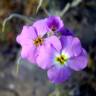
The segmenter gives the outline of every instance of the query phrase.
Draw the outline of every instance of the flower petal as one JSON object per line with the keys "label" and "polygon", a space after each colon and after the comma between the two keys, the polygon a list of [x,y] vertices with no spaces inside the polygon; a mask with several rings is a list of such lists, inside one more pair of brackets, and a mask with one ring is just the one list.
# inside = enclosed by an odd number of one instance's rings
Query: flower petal
{"label": "flower petal", "polygon": [[61,29],[57,31],[62,35],[67,36],[74,36],[74,33],[72,31],[65,27],[61,27],[63,28],[59,28]]}
{"label": "flower petal", "polygon": [[69,58],[68,65],[68,66],[72,69],[76,71],[78,71],[85,68],[87,66],[88,60],[88,56],[85,50],[83,48],[83,50],[79,56],[71,58],[70,60]]}
{"label": "flower petal", "polygon": [[60,51],[62,47],[60,40],[55,36],[50,36],[52,37],[49,37],[45,39],[46,45],[48,45],[48,44],[53,46],[51,47],[53,47],[58,51]]}
{"label": "flower petal", "polygon": [[52,49],[51,49],[47,47],[42,45],[43,46],[41,46],[37,49],[40,49],[38,51],[38,55],[36,60],[39,67],[43,69],[49,69],[52,65],[52,59],[53,53]]}
{"label": "flower petal", "polygon": [[31,46],[26,46],[22,47],[21,52],[21,57],[26,59],[30,61],[30,62],[35,64],[36,62],[35,58],[36,60],[36,50],[35,46],[29,45]]}
{"label": "flower petal", "polygon": [[63,68],[55,67],[57,66],[50,68],[47,73],[49,80],[53,83],[62,83],[69,78],[72,72],[69,68],[65,66]]}
{"label": "flower petal", "polygon": [[63,22],[59,16],[51,16],[47,18],[47,24],[50,29],[52,26],[54,26],[58,29],[57,30],[64,26]]}
{"label": "flower petal", "polygon": [[77,56],[81,53],[82,49],[80,42],[80,41],[77,37],[67,36],[62,36],[60,40],[61,40],[62,45],[63,49],[62,48],[63,52],[63,53],[67,53],[69,56],[69,58],[76,56]]}
{"label": "flower petal", "polygon": [[42,19],[37,21],[33,24],[33,28],[34,26],[37,32],[37,35],[43,37],[49,30],[49,29],[46,23],[46,19]]}
{"label": "flower petal", "polygon": [[24,44],[26,46],[31,44],[32,40],[34,40],[37,36],[35,31],[33,27],[31,26],[24,26],[22,31],[20,35],[17,36],[16,41],[23,46]]}

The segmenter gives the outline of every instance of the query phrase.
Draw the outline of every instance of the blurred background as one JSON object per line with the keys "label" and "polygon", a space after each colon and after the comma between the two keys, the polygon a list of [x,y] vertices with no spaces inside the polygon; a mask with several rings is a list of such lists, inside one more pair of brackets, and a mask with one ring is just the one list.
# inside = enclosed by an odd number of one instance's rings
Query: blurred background
{"label": "blurred background", "polygon": [[[0,96],[96,96],[96,0],[0,0]],[[74,72],[72,77],[62,85],[56,85],[52,84],[49,82],[45,72],[37,67],[38,66],[34,66],[27,61],[20,58],[20,47],[21,46],[16,43],[16,36],[21,32],[23,24],[31,24],[36,20],[45,17],[49,15],[60,15],[63,20],[66,27],[71,29],[75,34],[75,35],[79,37],[81,41],[83,47],[87,50],[89,57],[88,67],[81,72]],[[19,71],[17,74],[16,69],[16,65],[19,64]]]}

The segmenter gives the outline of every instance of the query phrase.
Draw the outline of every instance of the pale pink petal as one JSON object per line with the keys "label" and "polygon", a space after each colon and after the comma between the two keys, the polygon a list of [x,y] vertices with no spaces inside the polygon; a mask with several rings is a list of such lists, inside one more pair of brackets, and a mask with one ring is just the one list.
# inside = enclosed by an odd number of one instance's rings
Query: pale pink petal
{"label": "pale pink petal", "polygon": [[49,29],[45,21],[46,21],[46,19],[42,19],[37,21],[33,24],[33,26],[36,30],[37,31],[37,35],[43,37],[49,30]]}
{"label": "pale pink petal", "polygon": [[52,36],[47,38],[46,37],[45,42],[47,46],[48,44],[55,48],[57,51],[60,51],[62,47],[60,40],[59,41],[58,37],[54,36]]}
{"label": "pale pink petal", "polygon": [[49,47],[44,46],[40,46],[38,51],[38,55],[36,60],[39,67],[43,69],[48,69],[53,65],[52,62],[53,56],[52,58],[53,54],[52,48],[51,50]]}
{"label": "pale pink petal", "polygon": [[17,36],[16,41],[23,46],[23,45],[27,45],[26,46],[31,44],[31,43],[37,36],[35,31],[33,27],[31,26],[24,26],[22,32]]}
{"label": "pale pink petal", "polygon": [[35,58],[36,53],[36,49],[35,46],[31,45],[29,46],[23,46],[21,50],[21,57],[26,59],[30,61],[32,63],[36,63],[36,59],[35,61],[36,57]]}

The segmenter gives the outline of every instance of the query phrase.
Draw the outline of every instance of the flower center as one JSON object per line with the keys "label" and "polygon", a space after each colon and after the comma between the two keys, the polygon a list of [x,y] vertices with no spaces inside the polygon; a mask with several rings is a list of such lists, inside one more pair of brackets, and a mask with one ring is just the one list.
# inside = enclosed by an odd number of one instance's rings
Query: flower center
{"label": "flower center", "polygon": [[40,37],[38,37],[34,40],[34,44],[37,48],[38,46],[43,44],[44,39]]}
{"label": "flower center", "polygon": [[56,62],[57,62],[61,65],[64,65],[68,59],[67,56],[63,55],[61,55],[55,58]]}
{"label": "flower center", "polygon": [[56,29],[56,26],[53,25],[51,28],[51,29],[53,32],[56,31],[57,27]]}

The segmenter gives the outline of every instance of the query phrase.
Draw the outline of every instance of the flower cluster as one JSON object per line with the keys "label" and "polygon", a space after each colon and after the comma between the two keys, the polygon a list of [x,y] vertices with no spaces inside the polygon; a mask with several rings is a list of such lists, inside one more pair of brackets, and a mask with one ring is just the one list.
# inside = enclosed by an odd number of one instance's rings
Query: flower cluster
{"label": "flower cluster", "polygon": [[65,28],[65,27],[62,20],[57,16],[50,16],[50,17],[43,19],[38,20],[31,25],[32,26],[25,25],[23,28],[22,32],[18,35],[16,39],[17,41],[21,46],[22,47],[21,52],[21,57],[26,59],[32,63],[33,64],[35,64],[41,68],[47,71],[47,74],[50,81],[54,83],[61,83],[68,79],[69,77],[72,73],[72,71],[79,71],[83,69],[87,66],[88,58],[87,54],[84,48],[82,48],[80,41],[77,37],[74,36],[74,35],[69,29]]}

